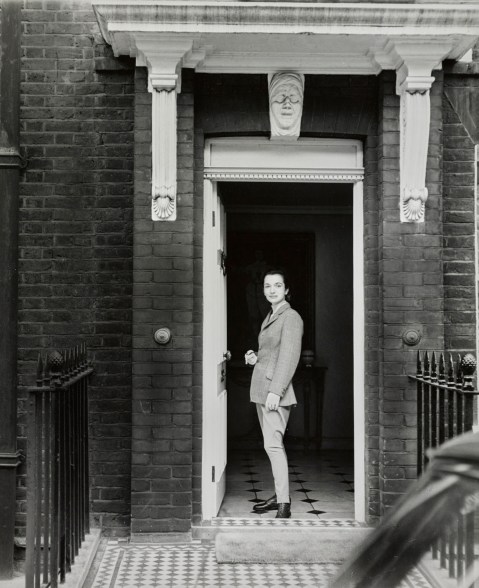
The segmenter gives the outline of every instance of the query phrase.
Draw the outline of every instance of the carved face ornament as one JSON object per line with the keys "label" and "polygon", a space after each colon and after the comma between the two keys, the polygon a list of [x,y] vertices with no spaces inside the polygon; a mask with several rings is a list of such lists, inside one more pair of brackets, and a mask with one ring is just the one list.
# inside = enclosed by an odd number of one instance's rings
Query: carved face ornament
{"label": "carved face ornament", "polygon": [[270,76],[269,84],[270,112],[271,133],[272,137],[277,136],[285,136],[298,137],[300,132],[300,126],[302,113],[304,90],[304,75],[292,72],[280,72]]}

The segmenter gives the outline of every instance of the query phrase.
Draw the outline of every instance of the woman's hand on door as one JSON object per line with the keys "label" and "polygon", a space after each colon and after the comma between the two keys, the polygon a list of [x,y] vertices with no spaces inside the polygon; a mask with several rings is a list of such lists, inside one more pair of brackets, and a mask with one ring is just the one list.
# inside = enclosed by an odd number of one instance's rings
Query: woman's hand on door
{"label": "woman's hand on door", "polygon": [[245,354],[245,364],[253,365],[254,366],[257,362],[257,356],[253,350],[248,350]]}

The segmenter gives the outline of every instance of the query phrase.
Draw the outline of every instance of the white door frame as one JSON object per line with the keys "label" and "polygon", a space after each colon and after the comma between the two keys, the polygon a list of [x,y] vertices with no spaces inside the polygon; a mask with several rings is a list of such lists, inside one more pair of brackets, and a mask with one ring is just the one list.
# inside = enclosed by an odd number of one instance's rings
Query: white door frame
{"label": "white door frame", "polygon": [[[216,190],[216,181],[270,182],[343,183],[353,184],[353,267],[354,393],[354,471],[355,493],[355,519],[363,523],[366,519],[366,489],[365,400],[365,334],[363,214],[363,149],[361,141],[346,139],[302,139],[290,142],[275,142],[265,138],[220,138],[207,140],[205,147],[204,194],[204,240],[209,240],[211,224],[207,209],[208,203]],[[215,424],[207,412],[208,403],[203,400],[202,463],[202,519],[208,520],[215,516],[211,507],[213,503],[211,478],[210,453],[214,447]],[[208,348],[208,319],[214,311],[215,301],[208,298],[209,273],[211,265],[203,260],[204,325],[203,330],[203,396],[204,400],[213,379],[212,369],[216,369],[216,365],[210,366],[210,354]]]}

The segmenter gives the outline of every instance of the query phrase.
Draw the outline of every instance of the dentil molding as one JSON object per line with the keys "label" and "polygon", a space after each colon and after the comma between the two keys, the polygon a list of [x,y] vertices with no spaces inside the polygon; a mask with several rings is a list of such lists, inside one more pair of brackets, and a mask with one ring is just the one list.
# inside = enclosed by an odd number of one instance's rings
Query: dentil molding
{"label": "dentil molding", "polygon": [[293,71],[297,74],[342,74],[373,75],[385,70],[395,70],[401,103],[399,127],[401,139],[400,186],[400,217],[402,222],[423,222],[427,196],[425,179],[430,118],[430,89],[433,82],[432,70],[441,68],[443,59],[460,59],[475,43],[479,35],[479,12],[476,0],[453,3],[444,2],[413,4],[287,2],[219,0],[93,0],[93,5],[102,34],[117,56],[126,55],[137,58],[137,65],[148,67],[149,89],[152,93],[152,220],[174,220],[176,216],[176,95],[181,89],[181,68],[189,68],[208,73],[258,73],[271,75],[281,71]]}
{"label": "dentil molding", "polygon": [[204,178],[209,180],[222,181],[281,182],[287,182],[350,183],[355,183],[364,179],[364,174],[355,170],[348,173],[343,170],[327,170],[319,172],[315,170],[296,170],[298,169],[275,171],[262,171],[247,169],[240,170],[237,168],[224,169],[206,168],[204,174]]}

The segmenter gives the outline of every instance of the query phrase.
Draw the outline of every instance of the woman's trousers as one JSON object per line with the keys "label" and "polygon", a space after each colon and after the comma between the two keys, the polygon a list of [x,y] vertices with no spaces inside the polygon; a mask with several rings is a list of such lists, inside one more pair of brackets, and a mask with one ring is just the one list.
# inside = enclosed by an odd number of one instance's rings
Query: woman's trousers
{"label": "woman's trousers", "polygon": [[257,403],[256,406],[259,420],[263,435],[265,450],[270,460],[274,479],[277,501],[279,503],[290,503],[289,487],[288,464],[283,439],[291,410],[290,406],[283,407],[279,406],[277,410],[270,411],[263,405]]}

